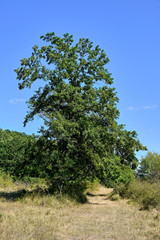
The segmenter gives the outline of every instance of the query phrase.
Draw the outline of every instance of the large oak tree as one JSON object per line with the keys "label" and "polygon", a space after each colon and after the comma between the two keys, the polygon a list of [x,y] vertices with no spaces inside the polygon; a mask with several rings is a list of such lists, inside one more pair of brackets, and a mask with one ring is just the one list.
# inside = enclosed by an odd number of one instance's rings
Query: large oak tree
{"label": "large oak tree", "polygon": [[24,121],[25,126],[29,120],[33,120],[36,114],[44,120],[44,125],[40,131],[45,144],[47,144],[50,151],[50,157],[46,167],[46,172],[56,184],[59,190],[62,191],[63,186],[70,183],[71,185],[77,182],[81,182],[85,179],[96,176],[99,169],[103,168],[106,163],[107,156],[115,155],[120,157],[121,163],[131,168],[135,168],[137,161],[134,152],[143,149],[143,147],[137,138],[136,132],[128,131],[124,130],[123,125],[118,125],[117,120],[119,117],[119,112],[117,109],[117,104],[118,100],[115,89],[112,85],[113,79],[106,66],[109,60],[105,52],[98,46],[94,47],[92,42],[88,39],[81,38],[78,43],[74,43],[72,35],[64,34],[62,38],[57,36],[53,33],[48,33],[40,38],[47,43],[43,47],[34,46],[33,51],[30,57],[22,59],[20,68],[16,69],[17,77],[19,81],[19,89],[30,88],[34,82],[40,80],[41,85],[29,100],[28,103],[29,110]]}

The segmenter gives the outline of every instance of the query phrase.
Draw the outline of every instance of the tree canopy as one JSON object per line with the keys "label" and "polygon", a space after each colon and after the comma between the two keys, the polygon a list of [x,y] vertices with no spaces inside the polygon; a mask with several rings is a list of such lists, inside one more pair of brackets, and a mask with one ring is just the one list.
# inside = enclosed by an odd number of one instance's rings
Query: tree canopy
{"label": "tree canopy", "polygon": [[142,157],[141,160],[140,165],[138,170],[138,174],[141,178],[146,179],[153,181],[159,180],[160,178],[160,154],[159,154],[155,152],[148,152],[146,156]]}
{"label": "tree canopy", "polygon": [[32,158],[32,165],[31,167],[31,162],[29,162],[29,157],[28,159],[29,153],[29,149],[33,148],[34,142],[35,144],[35,139],[33,136],[29,136],[24,133],[20,133],[15,131],[5,130],[0,129],[0,171],[3,171],[9,173],[13,176],[19,178],[17,177],[21,177],[25,174],[26,176],[28,171],[31,177],[32,173],[33,175],[34,163]]}
{"label": "tree canopy", "polygon": [[74,43],[73,36],[65,33],[62,38],[55,35],[55,33],[48,33],[40,38],[47,43],[42,47],[34,46],[30,57],[21,59],[21,66],[15,70],[19,84],[19,89],[31,88],[34,82],[40,80],[40,85],[28,102],[28,111],[24,122],[24,126],[37,115],[43,119],[44,123],[40,130],[41,136],[41,140],[51,153],[46,167],[48,176],[52,179],[60,191],[67,184],[73,184],[96,176],[100,169],[107,165],[105,160],[111,156],[118,156],[122,164],[133,170],[138,163],[134,152],[145,149],[138,139],[136,131],[130,131],[124,130],[124,126],[118,124],[119,112],[117,108],[118,99],[115,89],[112,85],[114,81],[105,65],[110,61],[105,52],[98,46],[94,46],[92,42],[87,38],[82,38],[76,43]]}
{"label": "tree canopy", "polygon": [[47,148],[42,140],[38,139],[33,135],[29,135],[15,131],[5,130],[0,129],[0,175],[2,172],[10,175],[15,180],[32,180],[32,178],[46,178],[47,173],[50,159],[50,152],[47,144]]}

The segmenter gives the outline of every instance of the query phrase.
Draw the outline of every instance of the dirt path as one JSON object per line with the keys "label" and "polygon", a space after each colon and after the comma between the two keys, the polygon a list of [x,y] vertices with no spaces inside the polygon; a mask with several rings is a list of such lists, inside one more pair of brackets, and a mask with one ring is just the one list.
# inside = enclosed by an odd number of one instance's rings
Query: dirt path
{"label": "dirt path", "polygon": [[87,199],[88,197],[88,201],[90,204],[99,205],[108,205],[109,202],[112,203],[109,201],[107,201],[110,193],[114,190],[112,189],[108,189],[102,186],[100,186],[97,190],[91,193],[89,193]]}
{"label": "dirt path", "polygon": [[88,204],[80,207],[80,212],[78,216],[82,219],[76,220],[78,225],[84,231],[81,233],[81,237],[69,238],[65,239],[72,240],[104,240],[151,240],[160,240],[160,221],[156,220],[152,212],[144,211],[140,211],[138,207],[133,205],[134,204],[129,205],[127,200],[110,201],[109,195],[114,189],[108,189],[102,186],[100,186],[97,190],[88,194]]}

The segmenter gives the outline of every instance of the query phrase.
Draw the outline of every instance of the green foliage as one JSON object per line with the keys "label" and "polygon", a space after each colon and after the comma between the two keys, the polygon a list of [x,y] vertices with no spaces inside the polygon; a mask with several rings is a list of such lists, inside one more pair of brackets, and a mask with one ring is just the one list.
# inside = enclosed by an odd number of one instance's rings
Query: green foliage
{"label": "green foliage", "polygon": [[39,169],[37,152],[38,152],[36,144],[36,140],[34,136],[29,136],[24,133],[20,133],[15,131],[4,130],[0,129],[0,169],[5,172],[8,173],[15,178],[21,178],[29,176],[32,177],[37,177],[41,174]]}
{"label": "green foliage", "polygon": [[135,177],[134,178],[134,173],[132,169],[129,167],[121,163],[121,161],[120,157],[116,156],[109,156],[105,158],[104,157],[102,168],[100,169],[99,176],[99,177],[104,185],[105,184],[108,187],[115,187],[115,186],[120,184],[121,183],[127,184],[133,181]]}
{"label": "green foliage", "polygon": [[8,187],[12,187],[13,185],[13,180],[9,174],[5,174],[7,173],[1,171],[0,174],[0,186],[1,188]]}
{"label": "green foliage", "polygon": [[0,222],[3,222],[3,214],[0,213]]}
{"label": "green foliage", "polygon": [[21,148],[22,145],[25,140],[25,135],[16,132],[12,132],[8,130],[2,131],[4,130],[0,129],[0,168],[6,172],[10,172],[11,174],[16,170],[15,165],[20,161],[21,157],[24,153],[24,149]]}
{"label": "green foliage", "polygon": [[[86,180],[93,180],[97,175],[101,166],[106,172],[106,178],[112,177],[112,181],[116,178],[118,182],[125,181],[131,173],[129,168],[135,169],[137,162],[134,152],[144,148],[137,139],[137,135],[135,131],[125,131],[123,125],[118,125],[117,120],[119,116],[119,112],[117,106],[118,99],[114,88],[112,87],[113,79],[106,66],[109,60],[105,52],[98,46],[94,47],[92,42],[88,39],[80,38],[78,43],[74,44],[73,36],[66,33],[62,38],[58,37],[53,33],[48,33],[40,38],[47,43],[45,46],[38,47],[37,45],[33,47],[33,51],[30,57],[22,59],[20,68],[16,69],[17,77],[19,81],[19,89],[30,88],[34,82],[40,80],[44,82],[35,92],[28,102],[29,111],[25,118],[24,125],[29,121],[33,120],[36,114],[43,119],[45,127],[40,130],[41,136],[35,147],[41,146],[41,151],[37,150],[41,162],[38,166],[43,167],[42,171],[60,193],[68,191],[74,192],[72,187],[79,189],[83,189],[80,183],[84,183],[84,189]],[[119,156],[118,164],[122,164],[127,167],[117,167],[112,161],[108,166],[106,163],[106,155],[114,155]],[[36,155],[33,156],[37,159]]]}
{"label": "green foliage", "polygon": [[150,179],[152,181],[160,180],[160,154],[159,154],[155,152],[148,152],[146,156],[141,158],[140,166],[138,172],[138,174],[141,178],[146,179]]}
{"label": "green foliage", "polygon": [[121,197],[125,198],[129,198],[141,205],[142,209],[146,209],[160,207],[160,183],[158,182],[152,183],[145,181],[135,181],[127,185],[121,184],[115,188],[115,192],[116,194],[118,193]]}
{"label": "green foliage", "polygon": [[98,189],[100,185],[100,180],[98,178],[94,178],[96,179],[93,179],[93,181],[87,181],[87,188],[86,186],[87,191],[94,191]]}
{"label": "green foliage", "polygon": [[64,195],[68,196],[68,198],[73,200],[77,202],[83,203],[87,202],[87,200],[86,196],[85,191],[87,188],[87,181],[81,181],[81,182],[75,179],[75,180],[71,182],[71,181],[66,184],[62,185],[61,188],[57,187],[57,181],[54,181],[50,182],[50,186],[49,191],[51,193],[57,194],[57,196],[59,196],[63,194]]}
{"label": "green foliage", "polygon": [[121,158],[121,163],[133,169],[136,169],[138,165],[138,161],[135,155],[135,152],[137,152],[140,150],[147,150],[147,147],[143,146],[137,138],[137,133],[134,131],[128,131],[123,129],[123,125],[120,125],[118,131],[118,137],[116,140],[116,145],[114,153]]}

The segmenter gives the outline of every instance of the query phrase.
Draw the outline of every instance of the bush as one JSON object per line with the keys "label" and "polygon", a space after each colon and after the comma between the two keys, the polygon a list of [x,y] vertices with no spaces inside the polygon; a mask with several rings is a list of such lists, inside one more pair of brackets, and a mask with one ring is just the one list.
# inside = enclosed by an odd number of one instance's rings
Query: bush
{"label": "bush", "polygon": [[144,209],[156,208],[160,207],[160,182],[156,181],[158,182],[151,183],[146,181],[136,181],[127,185],[121,184],[117,187],[116,186],[115,191],[116,195],[118,193],[121,197],[125,198],[129,198],[133,200],[135,202],[139,203],[143,210]]}
{"label": "bush", "polygon": [[3,187],[1,188],[5,187],[9,187],[13,185],[13,181],[10,175],[1,171],[0,172],[0,187]]}
{"label": "bush", "polygon": [[103,159],[104,163],[104,164],[102,167],[99,177],[104,185],[108,187],[114,187],[120,184],[121,183],[128,184],[133,181],[135,180],[134,172],[131,168],[121,163],[121,161],[120,157],[116,156],[109,156]]}
{"label": "bush", "polygon": [[100,185],[100,180],[98,178],[94,178],[96,179],[93,179],[93,181],[87,181],[86,183],[87,185],[86,184],[87,191],[94,191],[98,189]]}
{"label": "bush", "polygon": [[121,199],[122,198],[118,195],[120,194],[114,194],[110,196],[110,200],[115,201],[117,201]]}
{"label": "bush", "polygon": [[55,181],[51,181],[50,183],[49,192],[57,195],[64,196],[68,196],[68,198],[69,198],[76,201],[77,202],[83,203],[87,202],[87,200],[86,196],[85,191],[87,188],[87,181],[75,182],[77,181],[69,181],[61,187],[61,189],[57,187],[57,183]]}

